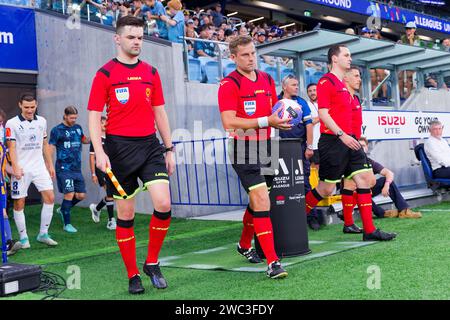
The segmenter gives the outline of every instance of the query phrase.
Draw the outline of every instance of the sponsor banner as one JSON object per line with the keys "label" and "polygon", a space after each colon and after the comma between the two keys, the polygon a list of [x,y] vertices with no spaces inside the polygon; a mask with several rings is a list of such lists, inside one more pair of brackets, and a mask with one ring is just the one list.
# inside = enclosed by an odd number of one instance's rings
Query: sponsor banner
{"label": "sponsor banner", "polygon": [[33,71],[38,71],[36,42],[35,21],[35,17],[33,9],[15,7],[13,6],[0,5],[0,69],[7,69]]}
{"label": "sponsor banner", "polygon": [[387,140],[410,139],[416,139],[425,138],[430,136],[430,122],[434,120],[438,120],[444,125],[443,137],[450,137],[450,126],[446,125],[450,123],[450,113],[438,112],[417,112],[375,111],[363,111],[363,116],[362,135],[366,137],[370,140]]}
{"label": "sponsor banner", "polygon": [[401,8],[371,1],[365,0],[306,0],[306,1],[317,4],[322,5],[357,13],[368,16],[380,17],[382,19],[397,23],[404,24],[410,21],[415,21],[418,28],[422,28],[444,33],[450,34],[450,22],[442,19]]}

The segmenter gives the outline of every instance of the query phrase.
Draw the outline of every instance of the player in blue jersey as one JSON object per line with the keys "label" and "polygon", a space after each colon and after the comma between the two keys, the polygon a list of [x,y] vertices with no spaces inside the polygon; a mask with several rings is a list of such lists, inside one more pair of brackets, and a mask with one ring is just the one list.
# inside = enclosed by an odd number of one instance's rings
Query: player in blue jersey
{"label": "player in blue jersey", "polygon": [[77,109],[71,105],[64,109],[64,115],[62,123],[54,127],[51,131],[49,144],[53,146],[52,151],[56,150],[56,161],[55,168],[59,192],[64,193],[64,198],[61,207],[57,210],[62,216],[65,231],[71,233],[78,232],[71,223],[71,219],[70,212],[71,208],[84,199],[86,190],[84,180],[81,171],[81,158],[82,144],[90,144],[90,139],[85,136],[80,125],[76,124],[78,113]]}

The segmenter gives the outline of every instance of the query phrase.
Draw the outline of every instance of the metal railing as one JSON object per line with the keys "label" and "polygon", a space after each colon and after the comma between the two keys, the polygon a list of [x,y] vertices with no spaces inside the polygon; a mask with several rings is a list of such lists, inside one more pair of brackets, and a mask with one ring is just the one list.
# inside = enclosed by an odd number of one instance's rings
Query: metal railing
{"label": "metal railing", "polygon": [[228,158],[228,138],[214,138],[203,140],[177,141],[173,142],[175,146],[175,155],[176,169],[174,174],[171,178],[171,197],[173,205],[224,206],[244,206],[248,204],[248,197],[245,191],[242,187],[239,179],[234,171]]}

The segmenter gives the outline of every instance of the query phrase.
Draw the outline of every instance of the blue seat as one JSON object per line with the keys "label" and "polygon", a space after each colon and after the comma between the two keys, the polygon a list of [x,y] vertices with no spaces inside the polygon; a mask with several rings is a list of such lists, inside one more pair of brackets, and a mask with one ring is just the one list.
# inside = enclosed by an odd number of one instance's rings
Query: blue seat
{"label": "blue seat", "polygon": [[216,61],[209,61],[204,65],[204,69],[206,77],[206,83],[218,83],[220,80],[219,73],[218,62]]}
{"label": "blue seat", "polygon": [[223,65],[223,73],[224,77],[231,73],[232,72],[236,69],[236,64],[234,62],[230,62]]}
{"label": "blue seat", "polygon": [[310,72],[307,70],[305,70],[304,73],[305,77],[305,81],[306,85],[309,85],[311,82],[312,84]]}
{"label": "blue seat", "polygon": [[417,159],[421,161],[422,168],[423,170],[428,187],[434,191],[438,189],[445,188],[450,188],[450,179],[433,178],[433,174],[431,164],[425,152],[423,143],[417,145],[414,149],[415,155]]}
{"label": "blue seat", "polygon": [[275,80],[275,84],[278,86],[280,84],[280,80],[278,76],[277,68],[276,67],[268,66],[263,71],[267,73]]}
{"label": "blue seat", "polygon": [[199,60],[194,58],[189,58],[188,63],[188,75],[189,81],[201,82],[202,78],[201,68],[201,64]]}
{"label": "blue seat", "polygon": [[324,74],[323,72],[318,71],[316,72],[312,75],[311,76],[311,83],[318,83],[320,79]]}

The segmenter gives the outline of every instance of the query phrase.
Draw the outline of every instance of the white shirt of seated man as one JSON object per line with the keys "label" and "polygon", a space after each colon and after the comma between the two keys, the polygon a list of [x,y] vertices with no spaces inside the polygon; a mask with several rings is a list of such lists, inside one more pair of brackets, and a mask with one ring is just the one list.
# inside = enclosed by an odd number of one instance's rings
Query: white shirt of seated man
{"label": "white shirt of seated man", "polygon": [[430,124],[430,137],[425,141],[424,145],[424,149],[427,156],[430,161],[433,171],[442,167],[450,167],[450,147],[446,139],[442,138],[443,126],[439,121],[432,121]]}

